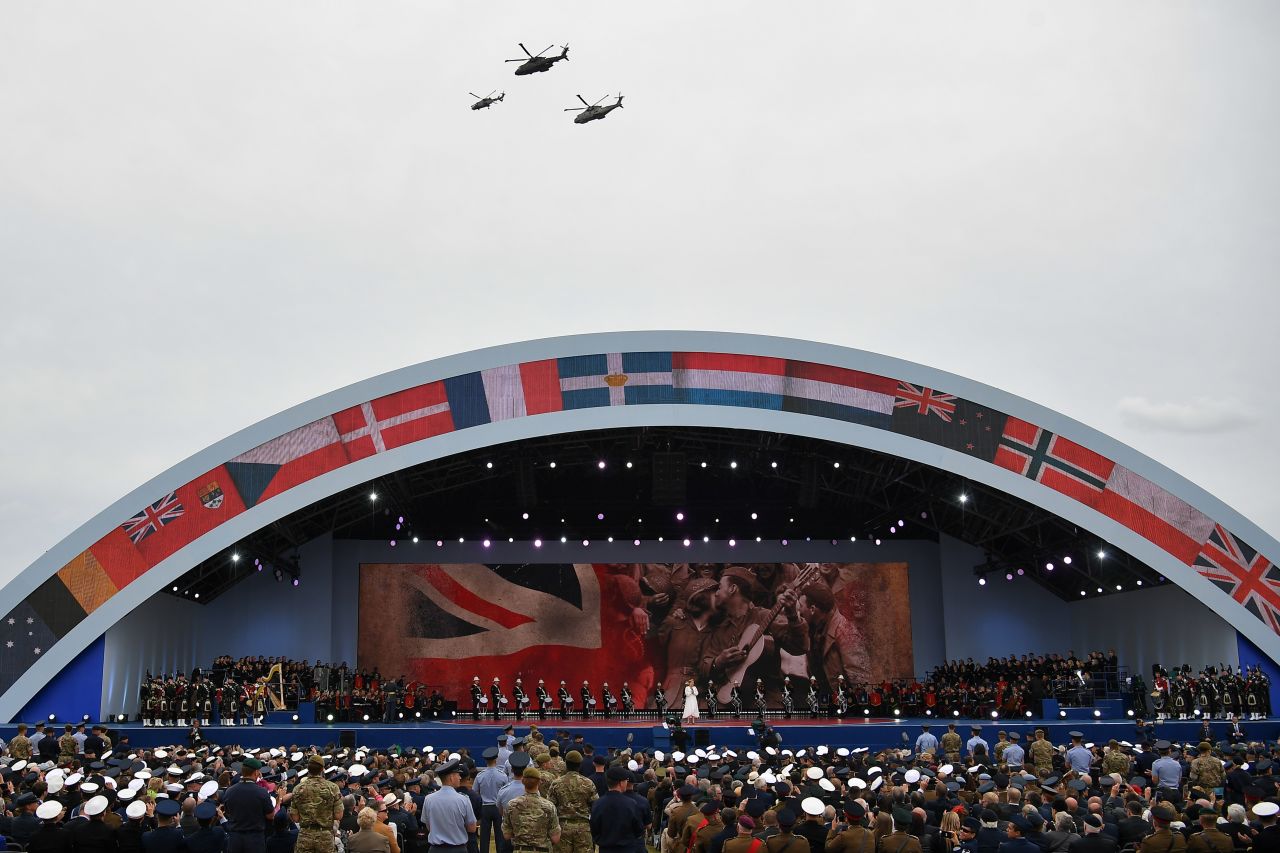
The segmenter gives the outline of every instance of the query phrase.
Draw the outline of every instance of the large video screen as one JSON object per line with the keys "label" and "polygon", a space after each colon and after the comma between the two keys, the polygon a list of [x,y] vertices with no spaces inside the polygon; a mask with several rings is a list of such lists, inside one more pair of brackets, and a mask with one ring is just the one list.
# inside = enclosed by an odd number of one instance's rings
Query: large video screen
{"label": "large video screen", "polygon": [[[474,675],[487,687],[497,675],[508,692],[518,677],[531,696],[541,678],[553,697],[563,680],[574,696],[585,679],[595,691],[606,681],[615,694],[627,683],[638,707],[653,707],[655,686],[662,684],[669,703],[678,705],[686,678],[694,678],[700,689],[737,682],[746,704],[761,686],[776,703],[786,682],[796,700],[807,693],[812,675],[825,693],[843,676],[849,686],[912,676],[913,662],[907,563],[611,564],[414,564],[363,564],[360,569],[358,665],[363,670],[441,686],[447,697],[463,699]],[[745,658],[732,649],[750,648]]]}

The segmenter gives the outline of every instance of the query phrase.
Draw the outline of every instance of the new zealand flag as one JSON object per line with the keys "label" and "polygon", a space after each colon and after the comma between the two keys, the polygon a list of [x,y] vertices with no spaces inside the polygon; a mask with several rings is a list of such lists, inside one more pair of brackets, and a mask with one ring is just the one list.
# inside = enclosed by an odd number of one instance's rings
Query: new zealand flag
{"label": "new zealand flag", "polygon": [[932,389],[900,382],[892,415],[892,432],[927,441],[990,462],[994,459],[1003,433],[1007,415],[990,407]]}

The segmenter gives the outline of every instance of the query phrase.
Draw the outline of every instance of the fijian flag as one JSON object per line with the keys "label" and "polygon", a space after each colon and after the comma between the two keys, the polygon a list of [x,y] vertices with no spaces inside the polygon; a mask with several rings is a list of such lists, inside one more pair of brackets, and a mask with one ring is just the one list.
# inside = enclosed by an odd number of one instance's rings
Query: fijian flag
{"label": "fijian flag", "polygon": [[1274,632],[1280,634],[1280,568],[1220,525],[1216,524],[1192,565],[1199,573],[1240,603]]}
{"label": "fijian flag", "polygon": [[998,465],[1056,490],[1092,507],[1097,505],[1114,467],[1114,462],[1089,449],[1040,427],[1011,416],[1006,423],[994,461]]}
{"label": "fijian flag", "polygon": [[892,416],[892,431],[961,452],[989,462],[995,458],[1008,416],[990,407],[930,388],[897,381],[895,389],[895,403]]}

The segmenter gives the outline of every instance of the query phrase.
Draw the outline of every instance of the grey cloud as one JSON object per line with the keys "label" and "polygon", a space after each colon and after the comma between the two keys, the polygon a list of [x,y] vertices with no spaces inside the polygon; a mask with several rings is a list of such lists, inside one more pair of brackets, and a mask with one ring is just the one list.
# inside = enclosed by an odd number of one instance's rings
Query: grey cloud
{"label": "grey cloud", "polygon": [[1138,428],[1183,433],[1213,433],[1229,431],[1249,425],[1256,420],[1239,401],[1201,397],[1184,401],[1155,401],[1143,396],[1132,396],[1121,399],[1116,406],[1127,423]]}

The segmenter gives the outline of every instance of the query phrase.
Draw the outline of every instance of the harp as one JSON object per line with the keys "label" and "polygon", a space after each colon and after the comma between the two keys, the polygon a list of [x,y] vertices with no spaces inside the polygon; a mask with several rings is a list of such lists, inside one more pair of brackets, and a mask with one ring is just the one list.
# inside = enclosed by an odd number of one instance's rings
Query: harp
{"label": "harp", "polygon": [[[285,710],[283,673],[280,663],[275,663],[266,676],[259,680],[259,687],[260,695],[264,694],[270,701],[274,710]],[[272,678],[277,679],[273,682]]]}

